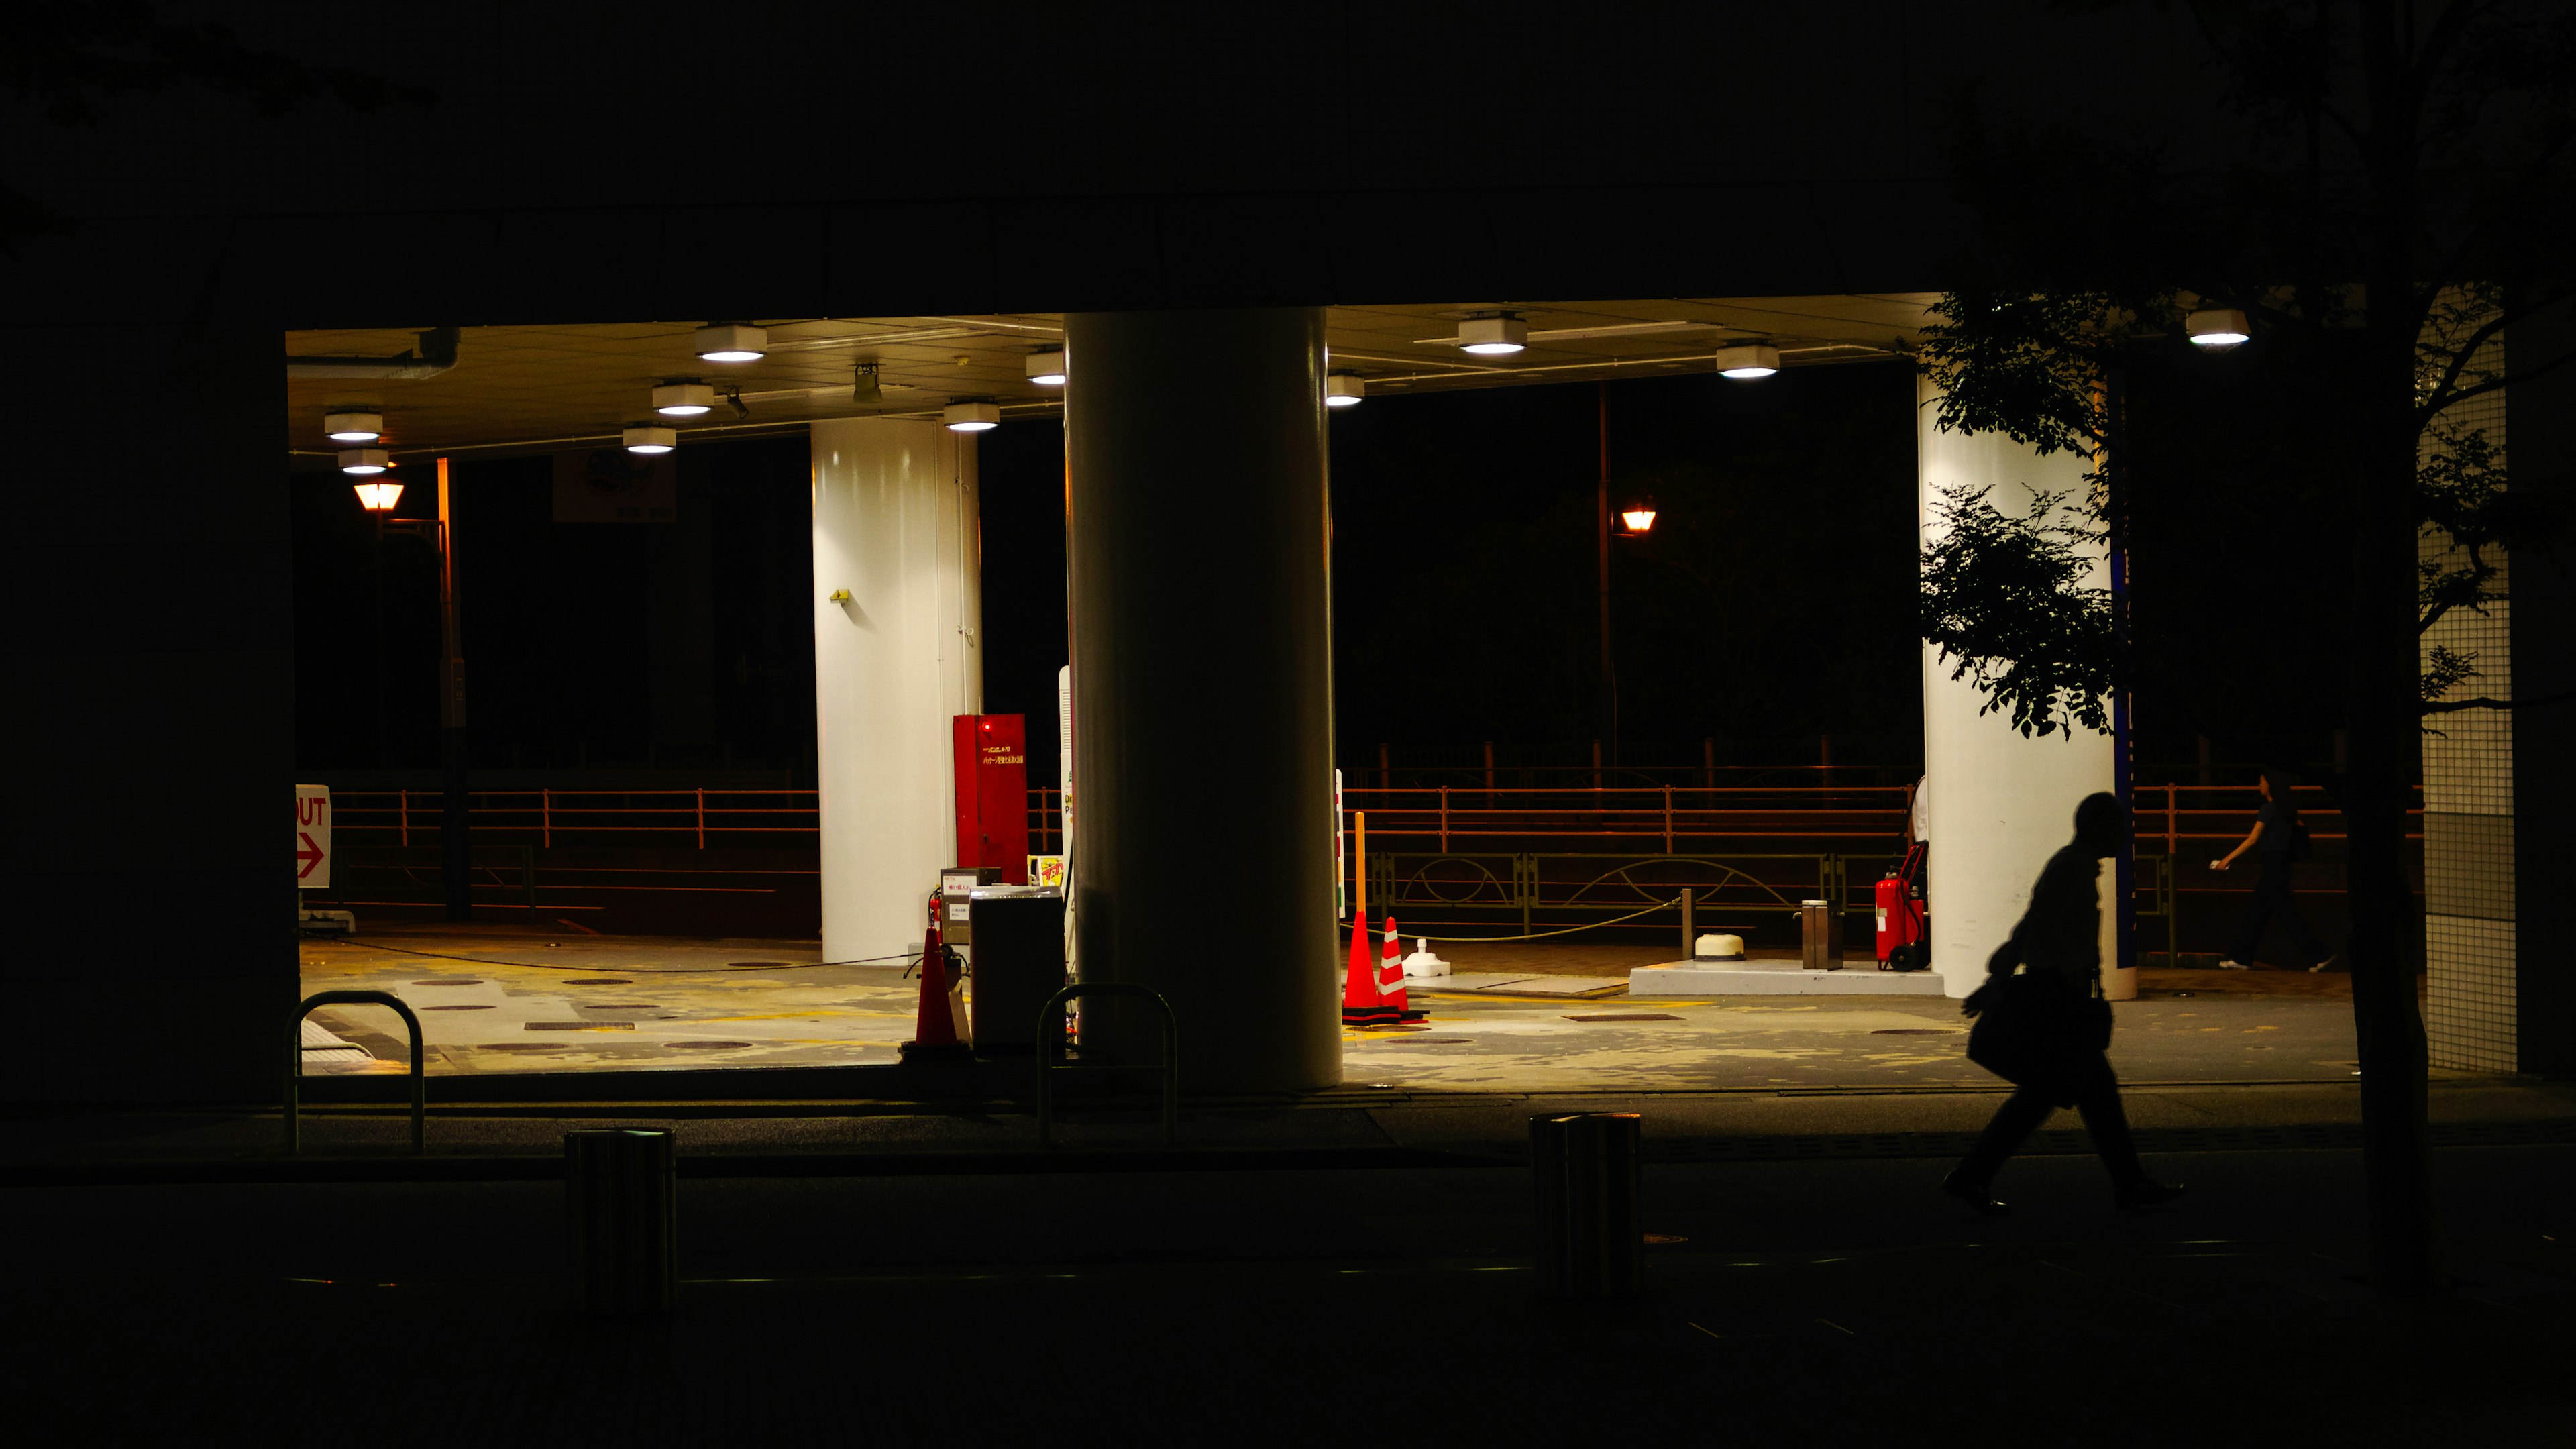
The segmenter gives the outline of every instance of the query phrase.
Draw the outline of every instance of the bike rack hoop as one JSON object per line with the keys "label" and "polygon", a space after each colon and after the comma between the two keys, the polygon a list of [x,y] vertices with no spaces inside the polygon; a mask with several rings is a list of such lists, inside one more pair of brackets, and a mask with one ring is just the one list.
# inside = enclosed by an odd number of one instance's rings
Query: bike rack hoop
{"label": "bike rack hoop", "polygon": [[1166,999],[1158,992],[1136,983],[1101,982],[1071,984],[1052,995],[1041,1009],[1036,1036],[1036,1091],[1040,1146],[1053,1147],[1050,1078],[1053,1073],[1081,1071],[1131,1071],[1137,1068],[1126,1064],[1067,1065],[1062,1062],[1065,1040],[1063,1007],[1083,995],[1137,997],[1151,1002],[1160,1014],[1164,1144],[1176,1146],[1179,1087],[1177,1019]]}
{"label": "bike rack hoop", "polygon": [[305,1018],[318,1007],[335,1004],[367,1004],[388,1006],[395,1010],[409,1029],[412,1046],[409,1067],[412,1121],[412,1152],[425,1153],[425,1038],[419,1019],[406,1002],[390,992],[374,990],[335,990],[316,993],[303,999],[286,1031],[286,1073],[283,1098],[283,1120],[286,1151],[291,1155],[300,1152],[298,1115],[302,1066],[301,1026]]}

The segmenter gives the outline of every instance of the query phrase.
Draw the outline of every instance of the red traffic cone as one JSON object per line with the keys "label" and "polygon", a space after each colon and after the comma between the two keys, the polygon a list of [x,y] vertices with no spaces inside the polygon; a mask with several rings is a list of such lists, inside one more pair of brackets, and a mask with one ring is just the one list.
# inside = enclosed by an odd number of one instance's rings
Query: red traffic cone
{"label": "red traffic cone", "polygon": [[1391,1024],[1399,1020],[1399,1010],[1384,1003],[1377,986],[1377,969],[1368,956],[1364,916],[1355,919],[1352,930],[1352,940],[1341,1019],[1345,1026],[1369,1026]]}
{"label": "red traffic cone", "polygon": [[1397,925],[1391,915],[1385,919],[1382,950],[1377,974],[1379,996],[1393,1011],[1397,1021],[1420,1021],[1427,1015],[1425,1011],[1409,1008]]}
{"label": "red traffic cone", "polygon": [[899,1056],[905,1060],[933,1060],[965,1058],[971,1054],[970,1049],[960,1042],[953,1019],[943,944],[935,927],[926,932],[917,1005],[915,1039],[899,1046]]}

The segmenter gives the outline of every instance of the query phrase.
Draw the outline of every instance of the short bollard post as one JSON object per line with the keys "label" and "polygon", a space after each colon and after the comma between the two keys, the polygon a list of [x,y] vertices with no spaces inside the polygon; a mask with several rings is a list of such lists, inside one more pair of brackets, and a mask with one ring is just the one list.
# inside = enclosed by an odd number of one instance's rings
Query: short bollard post
{"label": "short bollard post", "polygon": [[1536,1238],[1540,1291],[1551,1298],[1614,1299],[1632,1296],[1639,1290],[1642,1262],[1640,1117],[1633,1113],[1586,1113],[1530,1119]]}
{"label": "short bollard post", "polygon": [[666,1312],[675,1305],[677,1289],[675,1155],[673,1134],[658,1130],[576,1130],[564,1136],[571,1289],[575,1308],[587,1314],[636,1315]]}

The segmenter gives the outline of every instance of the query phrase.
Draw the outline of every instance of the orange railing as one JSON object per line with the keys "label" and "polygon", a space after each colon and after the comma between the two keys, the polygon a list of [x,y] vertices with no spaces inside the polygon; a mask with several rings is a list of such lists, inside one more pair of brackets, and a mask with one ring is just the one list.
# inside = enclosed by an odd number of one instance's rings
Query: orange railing
{"label": "orange railing", "polygon": [[[1882,786],[1633,786],[1522,788],[1443,786],[1344,789],[1345,811],[1368,811],[1370,838],[1394,848],[1491,849],[1503,842],[1556,842],[1559,849],[1584,849],[1619,842],[1676,852],[1741,848],[1744,841],[1885,842],[1903,838],[1911,802],[1910,788]],[[2241,840],[2262,801],[2254,786],[2137,786],[2133,800],[2141,847],[2160,843],[2171,856],[2184,841]],[[2343,840],[2342,817],[2315,787],[2293,792],[2313,841]],[[2408,838],[2420,838],[2420,798],[2410,812],[2419,822]]]}
{"label": "orange railing", "polygon": [[[468,794],[469,827],[478,841],[555,847],[559,845],[689,845],[699,849],[723,846],[811,846],[817,836],[819,807],[815,790],[703,789],[475,790]],[[438,790],[399,789],[334,791],[334,830],[355,844],[408,846],[437,840],[443,796]],[[1044,786],[1029,790],[1030,847],[1037,853],[1054,853],[1061,835],[1061,792]]]}
{"label": "orange railing", "polygon": [[[1911,791],[1896,786],[1721,786],[1485,787],[1443,786],[1344,789],[1345,831],[1349,812],[1367,810],[1372,844],[1399,849],[1658,848],[1670,854],[1741,850],[1750,842],[1807,842],[1835,850],[1902,839]],[[568,845],[809,846],[817,832],[818,801],[812,790],[708,789],[540,789],[471,791],[468,814],[475,838],[486,843]],[[2175,856],[2184,843],[2242,839],[2261,801],[2251,786],[2141,785],[2134,792],[2139,845]],[[442,797],[438,790],[335,791],[335,828],[354,844],[409,845],[436,841]],[[1062,846],[1061,792],[1039,786],[1028,791],[1031,851],[1055,854]],[[2304,787],[2294,794],[2314,841],[2340,842],[2344,823],[2319,790]],[[1208,823],[1219,831],[1236,824],[1219,810]],[[2420,798],[2415,805],[2409,839],[2420,838]]]}

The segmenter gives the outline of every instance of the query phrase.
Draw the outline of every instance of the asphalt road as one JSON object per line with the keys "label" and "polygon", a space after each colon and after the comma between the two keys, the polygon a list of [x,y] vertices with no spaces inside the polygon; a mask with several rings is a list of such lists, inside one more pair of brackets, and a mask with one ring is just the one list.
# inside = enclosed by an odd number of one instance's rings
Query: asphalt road
{"label": "asphalt road", "polygon": [[[11,1359],[13,1414],[100,1442],[341,1436],[374,1442],[653,1443],[787,1433],[1165,1443],[1598,1442],[1633,1431],[1800,1443],[2508,1443],[2554,1439],[2569,1421],[2576,1146],[2553,1128],[2520,1145],[2452,1147],[2438,1154],[2457,1291],[2437,1304],[2378,1303],[2363,1283],[2357,1152],[2333,1147],[2154,1153],[2150,1165],[2194,1194],[2161,1213],[2118,1214],[2081,1142],[2013,1163],[2001,1186],[2017,1214],[1981,1220],[1930,1190],[1944,1162],[1902,1131],[1842,1137],[1843,1157],[1748,1160],[1697,1128],[1657,1134],[1646,1195],[1647,1294],[1629,1304],[1558,1304],[1532,1294],[1526,1172],[1491,1153],[1528,1102],[1325,1113],[1311,1131],[1458,1148],[1460,1167],[692,1178],[681,1183],[682,1308],[670,1318],[629,1323],[575,1318],[563,1307],[561,1189],[548,1181],[16,1187],[0,1193],[16,1255],[15,1319],[40,1328]],[[1871,1120],[1887,1099],[1780,1100],[1793,1128]],[[1931,1098],[1881,1125],[1973,1123],[1978,1099]],[[2258,1126],[2289,1098],[2201,1092]],[[2528,1093],[2522,1117],[2548,1128],[2557,1097]],[[986,1128],[931,1124],[941,1143]]]}

